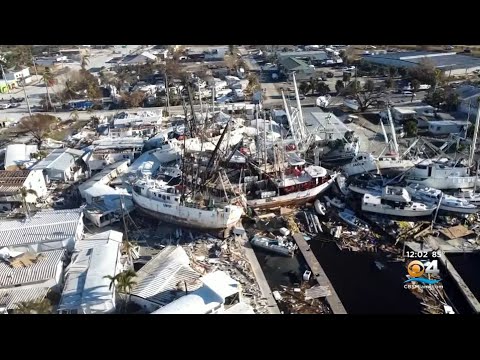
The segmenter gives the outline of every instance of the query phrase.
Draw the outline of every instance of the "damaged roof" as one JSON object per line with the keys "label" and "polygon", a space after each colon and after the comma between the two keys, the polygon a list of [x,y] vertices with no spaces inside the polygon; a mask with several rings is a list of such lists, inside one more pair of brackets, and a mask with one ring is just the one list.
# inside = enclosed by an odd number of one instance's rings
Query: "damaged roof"
{"label": "damaged roof", "polygon": [[137,283],[132,290],[131,294],[148,300],[162,306],[167,304],[173,301],[179,297],[185,295],[185,291],[179,289],[179,285],[184,286],[185,281],[189,291],[194,291],[203,285],[200,279],[201,275],[190,267],[190,260],[184,249],[180,246],[168,246],[143,266],[137,273],[136,281]]}
{"label": "damaged roof", "polygon": [[24,184],[31,170],[20,170],[14,171],[0,170],[0,194],[11,194],[18,191]]}

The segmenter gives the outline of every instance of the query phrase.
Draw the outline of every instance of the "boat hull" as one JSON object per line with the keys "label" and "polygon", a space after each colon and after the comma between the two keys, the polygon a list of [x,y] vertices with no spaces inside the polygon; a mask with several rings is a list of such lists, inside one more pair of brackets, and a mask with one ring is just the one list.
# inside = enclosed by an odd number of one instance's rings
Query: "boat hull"
{"label": "boat hull", "polygon": [[417,217],[428,216],[432,214],[435,210],[435,208],[433,208],[422,210],[414,210],[395,208],[379,206],[370,206],[362,203],[362,211],[366,211],[385,215],[389,215],[401,217]]}
{"label": "boat hull", "polygon": [[216,211],[210,211],[177,205],[176,209],[171,206],[166,208],[168,212],[159,211],[165,206],[161,202],[144,197],[133,192],[133,200],[136,208],[146,215],[168,223],[179,225],[184,227],[206,231],[218,231],[232,228],[240,219],[243,213],[239,207],[234,207],[233,213],[225,213],[223,209],[219,209]]}
{"label": "boat hull", "polygon": [[444,190],[453,189],[451,190],[460,189],[469,189],[475,187],[476,178],[472,176],[467,177],[460,177],[438,178],[429,177],[431,178],[418,179],[414,178],[407,179],[407,183],[414,183],[423,185],[429,187],[435,188],[440,190]]}
{"label": "boat hull", "polygon": [[266,209],[280,206],[297,205],[304,204],[311,200],[315,199],[318,195],[325,191],[332,185],[335,180],[335,176],[332,176],[328,181],[314,188],[285,195],[278,196],[265,199],[259,199],[251,200],[247,201],[247,205],[252,208],[261,209]]}
{"label": "boat hull", "polygon": [[479,212],[480,209],[476,208],[470,208],[454,207],[446,205],[440,205],[439,209],[443,211],[453,212],[458,213],[469,214],[473,214]]}

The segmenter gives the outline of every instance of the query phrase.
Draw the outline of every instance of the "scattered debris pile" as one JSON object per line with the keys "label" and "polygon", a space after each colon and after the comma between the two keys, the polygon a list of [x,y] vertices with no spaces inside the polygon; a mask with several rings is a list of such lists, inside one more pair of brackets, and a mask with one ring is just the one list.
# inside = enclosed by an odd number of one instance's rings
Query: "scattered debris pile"
{"label": "scattered debris pile", "polygon": [[268,313],[267,304],[266,300],[262,298],[261,292],[249,263],[243,253],[242,246],[236,241],[232,237],[222,240],[211,237],[197,239],[193,242],[182,245],[191,259],[191,267],[197,271],[203,274],[209,273],[218,270],[226,272],[234,279],[240,283],[242,287],[242,294],[246,303],[253,307],[256,313],[264,314]]}
{"label": "scattered debris pile", "polygon": [[325,300],[326,296],[330,295],[330,289],[327,287],[316,285],[311,287],[309,282],[303,282],[302,284],[293,287],[281,286],[282,290],[272,292],[277,302],[284,313],[293,314],[328,314],[332,312]]}

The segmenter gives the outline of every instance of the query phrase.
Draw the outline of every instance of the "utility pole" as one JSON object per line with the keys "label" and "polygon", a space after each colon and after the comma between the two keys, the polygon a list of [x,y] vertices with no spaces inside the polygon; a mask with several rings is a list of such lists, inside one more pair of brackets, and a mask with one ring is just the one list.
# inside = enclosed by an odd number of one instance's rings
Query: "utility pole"
{"label": "utility pole", "polygon": [[468,163],[468,166],[471,167],[473,162],[475,151],[476,143],[478,135],[479,126],[480,120],[480,104],[478,101],[477,104],[477,115],[476,120],[473,137],[471,147],[471,151]]}
{"label": "utility pole", "polygon": [[31,109],[30,106],[27,93],[26,93],[24,81],[24,77],[22,75],[22,86],[24,93],[27,106],[30,118],[31,117],[32,117]]}
{"label": "utility pole", "polygon": [[167,108],[168,116],[170,116],[170,101],[169,88],[168,77],[166,72],[165,71],[165,76],[166,94]]}

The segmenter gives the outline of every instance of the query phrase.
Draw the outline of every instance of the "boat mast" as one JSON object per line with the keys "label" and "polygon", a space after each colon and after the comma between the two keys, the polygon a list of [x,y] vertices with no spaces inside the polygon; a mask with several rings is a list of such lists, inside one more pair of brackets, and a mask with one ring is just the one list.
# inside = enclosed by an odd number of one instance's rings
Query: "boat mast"
{"label": "boat mast", "polygon": [[470,158],[469,156],[468,166],[470,167],[472,166],[474,157],[476,144],[478,133],[479,126],[480,120],[480,103],[478,103],[477,106],[477,115],[476,120],[473,137],[471,147]]}
{"label": "boat mast", "polygon": [[387,111],[389,122],[391,127],[392,137],[394,148],[395,153],[398,154],[399,152],[395,129],[391,115],[390,106],[388,103],[387,107]]}
{"label": "boat mast", "polygon": [[281,91],[282,97],[282,98],[286,114],[289,126],[289,129],[292,136],[293,137],[296,149],[298,149],[299,145],[298,140],[294,131],[293,130],[292,121],[289,108],[286,101],[283,90]]}

